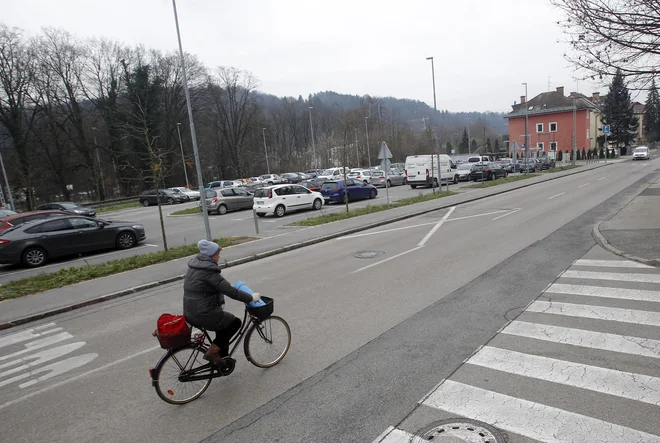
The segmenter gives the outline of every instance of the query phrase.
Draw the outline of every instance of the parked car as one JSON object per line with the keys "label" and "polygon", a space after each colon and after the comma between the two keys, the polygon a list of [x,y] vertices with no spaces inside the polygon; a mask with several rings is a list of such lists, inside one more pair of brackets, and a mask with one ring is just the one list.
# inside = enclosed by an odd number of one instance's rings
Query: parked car
{"label": "parked car", "polygon": [[127,249],[135,246],[146,238],[145,231],[142,225],[130,222],[97,220],[87,217],[67,215],[59,217],[33,221],[21,224],[0,232],[0,264],[22,264],[28,267],[36,267],[44,265],[51,259],[107,249]]}
{"label": "parked car", "polygon": [[492,162],[492,161],[491,157],[487,156],[480,156],[476,155],[478,156],[472,156],[467,159],[468,164],[469,163],[487,163]]}
{"label": "parked car", "polygon": [[262,217],[273,214],[278,217],[282,217],[288,212],[297,210],[310,209],[320,210],[323,205],[323,197],[321,193],[312,191],[303,186],[294,184],[292,185],[277,185],[257,190],[254,196],[254,204],[253,208],[258,216]]}
{"label": "parked car", "polygon": [[498,161],[498,164],[504,168],[507,172],[507,173],[511,173],[514,172],[514,165],[511,159],[507,158],[503,158]]}
{"label": "parked car", "polygon": [[238,185],[235,181],[231,180],[216,180],[218,181],[213,181],[208,183],[205,185],[205,189],[209,189],[224,188],[233,187]]}
{"label": "parked car", "polygon": [[534,160],[530,159],[529,159],[526,163],[524,159],[519,159],[514,165],[516,173],[517,172],[534,172],[538,169],[537,164]]}
{"label": "parked car", "polygon": [[323,172],[323,170],[319,169],[312,169],[305,171],[305,173],[309,178],[314,178],[318,177],[321,172]]}
{"label": "parked car", "polygon": [[547,157],[542,157],[539,159],[537,159],[537,164],[540,165],[540,170],[547,170],[551,169],[555,167],[555,161]]}
{"label": "parked car", "polygon": [[250,194],[253,195],[257,189],[263,188],[265,185],[261,183],[253,183],[249,184],[245,184],[235,188],[244,190]]}
{"label": "parked car", "polygon": [[474,163],[463,163],[456,166],[458,167],[454,171],[455,181],[467,181],[471,180],[470,175]]}
{"label": "parked car", "polygon": [[181,193],[176,193],[168,189],[159,189],[158,191],[155,189],[151,189],[143,192],[138,196],[139,203],[146,207],[158,204],[157,198],[157,194],[161,204],[169,204],[182,203],[187,200],[187,196],[185,196]]}
{"label": "parked car", "polygon": [[181,190],[173,188],[168,188],[168,190],[169,190],[175,194],[180,196],[183,200],[183,202],[188,202],[191,200],[189,195],[186,194],[181,191]]}
{"label": "parked car", "polygon": [[307,176],[301,173],[284,173],[280,175],[280,177],[287,180],[287,183],[292,183],[296,184],[307,178]]}
{"label": "parked car", "polygon": [[45,210],[41,211],[32,211],[20,213],[15,213],[15,215],[11,215],[0,219],[0,231],[3,231],[26,222],[29,222],[49,218],[67,215],[71,215],[70,213],[57,210]]}
{"label": "parked car", "polygon": [[632,160],[650,160],[650,153],[648,147],[644,146],[641,146],[634,149],[633,154]]}
{"label": "parked car", "polygon": [[299,184],[306,187],[307,188],[312,191],[320,192],[322,185],[326,180],[322,179],[315,178],[313,179],[308,179],[301,182]]}
{"label": "parked car", "polygon": [[267,174],[259,177],[259,178],[263,184],[264,183],[268,185],[273,185],[280,184],[284,183],[281,177],[275,174]]}
{"label": "parked car", "polygon": [[78,204],[70,202],[57,202],[55,203],[48,203],[40,205],[36,208],[37,211],[48,210],[54,210],[63,211],[73,215],[81,215],[91,217],[96,217],[96,212],[94,209],[78,205]]}
{"label": "parked car", "polygon": [[371,185],[375,186],[379,186],[388,187],[400,185],[404,185],[407,183],[407,179],[405,175],[397,170],[391,169],[388,174],[386,179],[384,171],[380,170],[376,170],[372,171]]}
{"label": "parked car", "polygon": [[370,170],[366,169],[351,169],[349,173],[348,175],[347,173],[347,178],[349,178],[361,180],[366,183],[371,183],[372,173]]}
{"label": "parked car", "polygon": [[[254,198],[252,194],[238,187],[233,188],[219,189],[211,189],[205,191],[205,196],[207,208],[207,212],[210,214],[215,212],[219,215],[223,215],[230,211],[249,209],[253,207],[253,202]],[[201,211],[201,200],[199,206]]]}
{"label": "parked car", "polygon": [[346,181],[341,180],[325,182],[321,189],[321,193],[327,203],[334,202],[344,202],[344,196],[347,191],[348,202],[363,199],[374,199],[377,195],[377,189],[373,185],[365,183],[358,179],[347,179]]}
{"label": "parked car", "polygon": [[498,178],[506,178],[508,174],[501,166],[493,162],[487,163],[473,163],[473,164],[470,174],[470,179],[473,181],[490,180],[494,180]]}
{"label": "parked car", "polygon": [[3,209],[0,209],[0,218],[2,218],[10,216],[17,215],[17,212],[14,211],[9,209]]}
{"label": "parked car", "polygon": [[175,187],[173,188],[168,188],[174,192],[180,192],[188,196],[190,201],[191,200],[200,200],[200,194],[199,190],[189,189],[185,187]]}
{"label": "parked car", "polygon": [[334,168],[330,168],[323,171],[317,178],[322,178],[328,180],[339,180],[344,178],[344,174],[348,175],[351,171],[345,167],[338,167]]}

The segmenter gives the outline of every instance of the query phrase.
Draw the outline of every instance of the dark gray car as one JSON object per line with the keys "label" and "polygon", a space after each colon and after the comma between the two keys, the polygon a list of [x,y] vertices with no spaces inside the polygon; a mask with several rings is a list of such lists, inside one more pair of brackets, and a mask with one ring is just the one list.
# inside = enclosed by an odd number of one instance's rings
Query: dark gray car
{"label": "dark gray car", "polygon": [[96,216],[96,212],[94,209],[82,206],[72,202],[57,202],[55,203],[48,203],[40,205],[36,208],[37,211],[48,210],[57,210],[64,211],[71,214],[92,217]]}
{"label": "dark gray car", "polygon": [[88,217],[76,216],[63,216],[24,223],[0,232],[0,264],[22,264],[28,267],[36,267],[44,265],[49,259],[114,248],[121,249],[127,249],[133,247],[146,238],[144,227],[140,224],[129,222],[96,220]]}

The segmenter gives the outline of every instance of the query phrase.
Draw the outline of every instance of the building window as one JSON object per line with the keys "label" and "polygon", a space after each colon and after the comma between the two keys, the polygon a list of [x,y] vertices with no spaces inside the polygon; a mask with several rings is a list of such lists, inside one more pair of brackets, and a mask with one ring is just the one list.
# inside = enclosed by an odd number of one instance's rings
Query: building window
{"label": "building window", "polygon": [[589,140],[590,140],[590,131],[588,128],[586,131],[586,139]]}
{"label": "building window", "polygon": [[556,153],[557,149],[557,142],[551,142],[550,145],[550,149],[551,151],[555,151]]}
{"label": "building window", "polygon": [[538,133],[542,133],[543,131],[543,123],[537,123],[536,126],[536,132]]}
{"label": "building window", "polygon": [[544,151],[544,143],[542,142],[538,142],[537,145],[538,151]]}
{"label": "building window", "polygon": [[549,128],[550,132],[557,132],[557,123],[555,122],[553,122],[549,124]]}

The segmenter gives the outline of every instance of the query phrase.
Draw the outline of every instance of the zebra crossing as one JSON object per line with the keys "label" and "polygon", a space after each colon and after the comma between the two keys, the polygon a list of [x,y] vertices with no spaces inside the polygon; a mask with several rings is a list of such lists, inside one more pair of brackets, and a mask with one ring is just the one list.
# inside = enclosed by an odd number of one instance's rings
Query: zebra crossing
{"label": "zebra crossing", "polygon": [[[450,418],[475,420],[503,431],[512,443],[533,441],[559,443],[572,442],[660,443],[660,269],[610,255],[596,247],[563,273],[514,320],[509,323],[492,339],[471,356],[449,379],[443,381],[421,401],[415,412],[397,428],[389,427],[374,443],[426,442],[422,435],[415,433],[416,429],[407,429],[407,423],[415,423],[415,414],[445,420]],[[433,441],[478,441],[442,436],[434,435]]]}

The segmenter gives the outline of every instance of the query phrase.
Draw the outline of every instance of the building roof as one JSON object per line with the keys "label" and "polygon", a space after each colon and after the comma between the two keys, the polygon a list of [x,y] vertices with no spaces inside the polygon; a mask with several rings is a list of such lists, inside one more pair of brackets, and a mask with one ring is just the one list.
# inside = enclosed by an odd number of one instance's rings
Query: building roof
{"label": "building roof", "polygon": [[598,108],[592,101],[582,94],[573,93],[568,97],[564,96],[562,92],[556,91],[552,91],[540,94],[525,103],[516,104],[512,105],[512,111],[504,118],[510,118],[521,117],[527,115],[538,115],[563,112],[572,111],[575,98],[575,105],[578,110]]}

